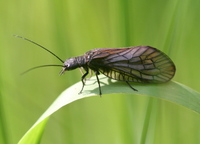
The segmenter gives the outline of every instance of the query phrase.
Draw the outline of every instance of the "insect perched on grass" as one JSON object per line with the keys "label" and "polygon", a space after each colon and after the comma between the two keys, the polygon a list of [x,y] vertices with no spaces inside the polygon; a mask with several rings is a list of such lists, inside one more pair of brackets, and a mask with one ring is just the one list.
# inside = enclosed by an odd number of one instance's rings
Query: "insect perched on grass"
{"label": "insect perched on grass", "polygon": [[164,83],[172,79],[175,73],[176,69],[174,64],[170,58],[165,54],[159,50],[155,48],[148,46],[127,47],[123,48],[104,48],[94,49],[87,52],[83,55],[75,57],[70,58],[64,61],[52,52],[44,47],[28,39],[24,38],[20,36],[15,36],[24,39],[39,46],[53,55],[63,63],[63,65],[44,65],[35,67],[28,70],[29,71],[33,69],[41,67],[54,66],[58,66],[63,67],[60,73],[62,75],[66,71],[72,70],[78,68],[82,68],[86,71],[81,78],[82,84],[83,84],[80,93],[82,92],[85,85],[85,79],[88,74],[90,68],[95,73],[98,84],[99,90],[99,94],[102,94],[100,83],[98,76],[101,73],[110,78],[121,81],[125,81],[133,90],[138,91],[131,86],[129,82],[146,83]]}

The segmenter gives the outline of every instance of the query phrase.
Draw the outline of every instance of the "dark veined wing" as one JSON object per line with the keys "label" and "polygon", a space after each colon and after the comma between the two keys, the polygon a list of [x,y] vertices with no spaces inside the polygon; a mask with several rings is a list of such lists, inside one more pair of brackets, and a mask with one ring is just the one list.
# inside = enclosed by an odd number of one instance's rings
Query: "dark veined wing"
{"label": "dark veined wing", "polygon": [[129,81],[143,83],[163,83],[168,81],[173,78],[174,75],[176,70],[175,66],[171,59],[165,54],[159,50],[155,48],[148,46],[137,46],[139,47],[117,48],[109,48],[95,49],[88,52],[86,54],[90,60],[89,59],[88,65],[92,70],[96,70],[113,79],[121,81]]}

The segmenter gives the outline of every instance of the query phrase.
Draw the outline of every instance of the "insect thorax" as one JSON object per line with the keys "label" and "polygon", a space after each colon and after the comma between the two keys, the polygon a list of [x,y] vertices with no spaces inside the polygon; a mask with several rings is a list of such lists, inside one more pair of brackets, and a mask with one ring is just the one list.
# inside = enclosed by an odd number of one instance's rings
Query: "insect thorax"
{"label": "insect thorax", "polygon": [[75,69],[79,67],[84,67],[86,64],[86,58],[83,54],[82,56],[74,57],[67,59],[64,63],[65,69],[67,70],[71,70]]}

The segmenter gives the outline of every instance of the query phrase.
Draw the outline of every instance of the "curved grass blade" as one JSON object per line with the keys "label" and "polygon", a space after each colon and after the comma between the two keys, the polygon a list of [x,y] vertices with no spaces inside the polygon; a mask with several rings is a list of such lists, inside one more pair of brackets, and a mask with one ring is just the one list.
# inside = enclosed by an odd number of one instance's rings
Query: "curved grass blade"
{"label": "curved grass blade", "polygon": [[[131,94],[145,96],[150,96],[163,99],[171,102],[177,104],[184,106],[198,113],[200,113],[200,93],[197,92],[188,87],[177,82],[170,81],[170,82],[163,84],[137,84],[133,83],[134,87],[139,90],[138,91],[138,92],[133,91],[130,87],[128,87],[126,83],[113,80],[111,80],[108,78],[104,76],[100,76],[101,85],[102,87],[103,97],[107,94],[120,93],[127,94]],[[99,92],[98,85],[96,81],[96,77],[92,77],[91,79],[87,81],[85,88],[82,94],[78,94],[77,92],[80,91],[81,85],[82,87],[82,82],[79,82],[70,87],[63,92],[53,103],[46,111],[22,138],[19,142],[19,144],[25,144],[30,142],[34,143],[38,143],[40,141],[44,128],[49,117],[52,114],[62,107],[74,101],[79,99],[84,98],[91,96],[98,96]]]}

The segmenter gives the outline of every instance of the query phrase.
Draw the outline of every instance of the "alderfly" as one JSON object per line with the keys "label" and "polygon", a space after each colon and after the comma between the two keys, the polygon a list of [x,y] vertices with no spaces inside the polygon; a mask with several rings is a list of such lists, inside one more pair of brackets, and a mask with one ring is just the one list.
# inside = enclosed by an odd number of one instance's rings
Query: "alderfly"
{"label": "alderfly", "polygon": [[99,94],[102,94],[99,77],[97,76],[101,73],[110,78],[120,81],[125,81],[134,91],[138,91],[131,86],[129,82],[146,83],[163,83],[167,82],[172,79],[175,74],[176,69],[174,64],[172,60],[165,54],[159,50],[155,48],[148,46],[124,47],[126,48],[104,48],[94,49],[87,52],[83,55],[75,57],[70,58],[65,61],[61,59],[55,54],[46,48],[26,38],[19,36],[15,36],[24,39],[32,43],[37,45],[50,53],[58,59],[64,64],[62,65],[44,65],[32,68],[27,71],[37,68],[49,66],[58,66],[63,67],[60,73],[62,75],[66,71],[72,70],[78,68],[83,68],[85,71],[81,78],[82,84],[83,84],[80,93],[82,92],[85,85],[86,77],[88,74],[90,68],[94,72],[98,83],[99,90]]}

